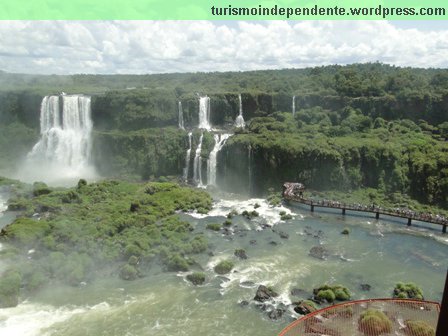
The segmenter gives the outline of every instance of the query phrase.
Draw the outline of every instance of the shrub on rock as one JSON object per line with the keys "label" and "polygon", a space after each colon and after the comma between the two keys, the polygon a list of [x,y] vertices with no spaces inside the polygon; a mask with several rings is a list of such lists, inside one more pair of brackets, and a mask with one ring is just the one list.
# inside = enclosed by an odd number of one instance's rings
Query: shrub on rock
{"label": "shrub on rock", "polygon": [[85,179],[81,179],[78,181],[77,188],[80,189],[85,186],[87,186],[87,181]]}
{"label": "shrub on rock", "polygon": [[31,245],[35,243],[38,239],[46,235],[49,231],[50,227],[47,221],[43,220],[36,220],[29,218],[17,218],[13,223],[9,225],[3,230],[3,234],[7,237],[18,243],[22,245]]}
{"label": "shrub on rock", "polygon": [[241,259],[246,259],[248,258],[245,250],[243,249],[236,249],[234,253],[235,256]]}
{"label": "shrub on rock", "polygon": [[21,282],[22,278],[20,273],[15,270],[6,270],[0,278],[0,308],[14,307],[18,305],[18,301],[20,290]]}
{"label": "shrub on rock", "polygon": [[217,223],[210,223],[212,224],[207,224],[206,229],[214,231],[220,231],[221,227],[221,225]]}
{"label": "shrub on rock", "polygon": [[381,311],[374,309],[368,309],[362,313],[361,313],[360,317],[358,321],[358,329],[362,332],[367,336],[378,336],[382,334],[391,332],[392,328],[392,323],[390,319]]}
{"label": "shrub on rock", "polygon": [[407,320],[409,321],[405,321],[406,328],[404,330],[405,334],[410,336],[414,335],[425,336],[435,336],[435,329],[426,322],[425,321],[415,320]]}
{"label": "shrub on rock", "polygon": [[241,215],[250,220],[254,218],[259,216],[259,213],[255,210],[254,210],[250,212],[246,210],[244,210],[241,214]]}
{"label": "shrub on rock", "polygon": [[397,283],[394,289],[393,296],[394,298],[411,299],[423,300],[424,298],[422,289],[415,284],[413,283],[404,283],[401,282]]}
{"label": "shrub on rock", "polygon": [[33,185],[33,195],[37,197],[37,196],[44,195],[51,193],[52,191],[45,183],[41,182],[35,182]]}
{"label": "shrub on rock", "polygon": [[331,303],[336,300],[340,301],[344,301],[349,300],[351,296],[350,291],[346,287],[339,285],[331,286],[327,285],[323,285],[313,290],[314,296],[315,299],[320,302],[327,302]]}
{"label": "shrub on rock", "polygon": [[205,274],[201,272],[197,272],[187,275],[186,279],[195,285],[202,285],[205,281]]}
{"label": "shrub on rock", "polygon": [[321,290],[317,293],[316,297],[320,302],[325,301],[331,303],[335,301],[336,297],[334,292],[330,289],[324,289],[326,290]]}
{"label": "shrub on rock", "polygon": [[230,219],[239,214],[238,213],[235,209],[233,209],[227,214],[227,218]]}
{"label": "shrub on rock", "polygon": [[135,280],[138,276],[138,272],[136,268],[132,265],[127,264],[123,266],[120,271],[120,278],[124,280]]}
{"label": "shrub on rock", "polygon": [[221,275],[229,273],[232,269],[233,269],[234,265],[231,261],[227,260],[225,260],[220,262],[214,267],[214,271],[218,274],[222,274]]}

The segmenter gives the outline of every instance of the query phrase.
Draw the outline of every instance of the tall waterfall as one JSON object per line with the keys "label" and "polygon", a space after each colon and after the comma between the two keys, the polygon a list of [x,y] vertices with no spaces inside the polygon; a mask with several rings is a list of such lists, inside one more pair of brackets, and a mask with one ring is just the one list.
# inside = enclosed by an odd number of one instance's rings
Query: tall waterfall
{"label": "tall waterfall", "polygon": [[198,146],[196,150],[194,160],[194,164],[193,169],[194,167],[193,176],[194,181],[199,187],[203,186],[202,181],[202,164],[201,151],[202,147],[203,133],[202,133],[199,140]]}
{"label": "tall waterfall", "polygon": [[215,185],[216,187],[216,182],[217,160],[217,155],[218,153],[222,148],[225,144],[225,143],[230,136],[230,134],[215,134],[214,136],[215,144],[213,149],[210,153],[209,159],[207,163],[207,176],[208,182],[207,180],[207,185]]}
{"label": "tall waterfall", "polygon": [[252,148],[250,144],[249,143],[248,150],[248,190],[249,196],[251,195],[252,191]]}
{"label": "tall waterfall", "polygon": [[240,128],[245,126],[245,122],[243,116],[242,101],[241,94],[239,94],[239,114],[236,119],[235,122],[235,126]]}
{"label": "tall waterfall", "polygon": [[211,129],[210,120],[210,98],[207,96],[203,97],[199,97],[199,124],[198,128],[203,129],[209,130]]}
{"label": "tall waterfall", "polygon": [[292,114],[294,118],[295,115],[295,111],[296,113],[295,108],[296,110],[295,103],[295,96],[293,96],[292,99]]}
{"label": "tall waterfall", "polygon": [[178,105],[178,125],[180,129],[185,129],[184,126],[183,112],[181,100],[180,102],[179,100]]}
{"label": "tall waterfall", "polygon": [[183,171],[183,178],[186,183],[188,181],[189,171],[189,166],[191,157],[192,141],[192,132],[189,132],[188,135],[189,144],[189,148],[187,149],[185,163],[185,167]]}
{"label": "tall waterfall", "polygon": [[40,139],[29,153],[23,169],[20,173],[22,179],[33,181],[38,180],[55,183],[83,178],[91,178],[95,176],[94,170],[90,163],[90,156],[92,143],[91,134],[93,125],[91,119],[91,97],[80,95],[63,95],[61,96],[47,96],[43,98],[40,111]]}

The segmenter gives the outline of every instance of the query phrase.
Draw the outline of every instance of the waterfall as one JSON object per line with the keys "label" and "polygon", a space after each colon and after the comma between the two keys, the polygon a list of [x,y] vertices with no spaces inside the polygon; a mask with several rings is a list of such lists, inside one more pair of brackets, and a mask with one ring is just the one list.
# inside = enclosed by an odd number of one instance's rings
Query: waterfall
{"label": "waterfall", "polygon": [[194,181],[199,187],[203,186],[202,181],[202,163],[201,152],[202,146],[203,134],[202,132],[200,137],[198,145],[195,153],[194,162],[194,167],[193,165],[194,170],[193,175]]}
{"label": "waterfall", "polygon": [[199,97],[199,124],[198,128],[203,129],[209,130],[211,129],[210,120],[210,98],[207,96],[203,97]]}
{"label": "waterfall", "polygon": [[192,141],[192,132],[189,132],[188,135],[189,144],[189,148],[187,149],[185,163],[185,167],[183,171],[184,172],[183,177],[184,181],[186,182],[188,181],[189,171],[189,166],[191,157]]}
{"label": "waterfall", "polygon": [[217,161],[217,157],[218,153],[222,148],[225,144],[225,143],[230,136],[230,134],[215,134],[214,136],[215,144],[213,149],[210,153],[209,159],[207,163],[207,178],[208,180],[207,185],[212,185],[216,186],[216,181]]}
{"label": "waterfall", "polygon": [[91,119],[91,97],[80,95],[62,95],[60,96],[47,96],[43,98],[40,110],[40,139],[28,155],[23,170],[19,173],[23,179],[31,181],[40,180],[48,182],[54,182],[66,180],[73,180],[81,177],[90,178],[95,176],[94,170],[90,163],[90,155],[92,143],[91,136],[93,125]]}
{"label": "waterfall", "polygon": [[292,114],[294,118],[295,115],[295,111],[296,113],[295,108],[296,110],[295,105],[295,96],[293,96],[292,101]]}
{"label": "waterfall", "polygon": [[249,143],[248,150],[248,193],[250,197],[251,195],[252,177],[252,169],[251,165],[252,157],[252,149],[250,144]]}
{"label": "waterfall", "polygon": [[241,94],[239,94],[239,114],[236,119],[235,122],[235,126],[239,128],[243,127],[245,126],[245,122],[243,116],[242,101]]}
{"label": "waterfall", "polygon": [[180,100],[178,103],[178,125],[180,129],[185,129],[184,126],[183,113],[182,104]]}

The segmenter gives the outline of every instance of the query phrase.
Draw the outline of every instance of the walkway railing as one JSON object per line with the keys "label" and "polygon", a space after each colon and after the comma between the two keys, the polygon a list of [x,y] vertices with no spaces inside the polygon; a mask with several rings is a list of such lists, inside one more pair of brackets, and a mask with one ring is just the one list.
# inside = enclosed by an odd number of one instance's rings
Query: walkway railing
{"label": "walkway railing", "polygon": [[407,225],[411,226],[413,220],[435,224],[443,226],[442,230],[444,234],[446,232],[448,224],[448,219],[444,216],[425,213],[421,213],[406,209],[402,209],[398,208],[394,209],[385,209],[375,205],[369,206],[358,204],[349,204],[337,201],[315,200],[308,199],[301,196],[297,196],[286,190],[283,194],[284,199],[311,206],[310,207],[312,213],[315,207],[328,208],[341,209],[343,215],[345,215],[347,210],[351,211],[373,213],[376,219],[380,219],[380,215],[384,215],[408,219]]}
{"label": "walkway railing", "polygon": [[[278,336],[330,335],[335,336],[360,335],[381,335],[379,334],[417,336],[428,335],[432,333],[423,333],[421,329],[412,327],[416,320],[420,326],[424,324],[426,329],[434,331],[436,328],[440,310],[440,305],[436,302],[411,300],[409,299],[368,299],[364,300],[352,301],[324,308],[304,316],[293,322],[284,329]],[[364,314],[368,314],[368,311],[382,313],[387,322],[381,321],[384,325],[379,324],[378,319],[363,320]]]}

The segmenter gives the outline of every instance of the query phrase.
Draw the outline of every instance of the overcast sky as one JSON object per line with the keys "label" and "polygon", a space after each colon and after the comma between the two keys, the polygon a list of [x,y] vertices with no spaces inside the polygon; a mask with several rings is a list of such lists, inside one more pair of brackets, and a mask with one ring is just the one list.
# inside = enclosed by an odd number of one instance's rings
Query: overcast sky
{"label": "overcast sky", "polygon": [[9,72],[52,74],[97,73],[131,73],[135,74],[150,73],[244,70],[294,68],[333,64],[346,64],[358,62],[380,62],[402,66],[431,67],[448,68],[448,23],[411,21],[403,22],[371,21],[247,21],[225,22],[203,21],[93,21],[89,22],[59,21],[0,21],[0,69]]}

